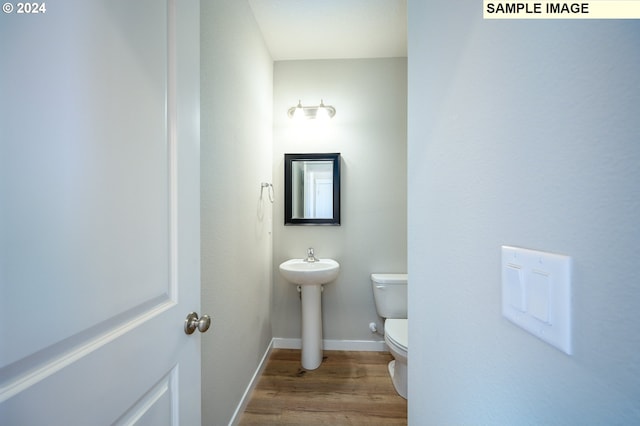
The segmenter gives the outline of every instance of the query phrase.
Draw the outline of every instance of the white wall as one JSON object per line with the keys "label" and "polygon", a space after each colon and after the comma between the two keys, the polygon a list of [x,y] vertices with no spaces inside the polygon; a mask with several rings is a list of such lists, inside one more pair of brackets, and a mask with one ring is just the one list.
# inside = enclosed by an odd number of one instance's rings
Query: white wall
{"label": "white wall", "polygon": [[[406,272],[406,58],[389,59],[294,61],[277,61],[274,67],[274,137],[273,166],[276,200],[274,207],[274,301],[272,317],[274,338],[300,338],[300,302],[295,287],[283,279],[277,271],[278,266],[284,259],[305,257],[307,247],[314,247],[316,256],[334,258],[342,264],[338,280],[325,286],[323,297],[324,338],[332,340],[380,340],[367,328],[370,321],[378,321],[373,301],[369,276],[371,272]],[[284,153],[306,153],[311,152],[340,152],[342,157],[341,226],[284,226]],[[317,105],[321,100],[337,109],[336,116],[323,127],[311,120],[297,126],[285,113],[300,100],[305,105]]]}
{"label": "white wall", "polygon": [[202,288],[202,312],[210,314],[213,319],[211,329],[202,336],[202,371],[203,425],[227,425],[271,339],[270,313],[271,309],[271,204],[265,199],[259,200],[261,182],[271,182],[272,130],[272,63],[246,0],[226,0],[201,3],[201,86],[202,156],[201,160]]}
{"label": "white wall", "polygon": [[[460,2],[409,0],[409,74],[408,163],[410,311],[409,416],[410,424],[638,424],[640,420],[640,283],[637,267],[640,244],[640,21],[483,21],[477,0]],[[566,355],[511,324],[500,315],[500,245],[516,245],[573,256],[573,356]]]}

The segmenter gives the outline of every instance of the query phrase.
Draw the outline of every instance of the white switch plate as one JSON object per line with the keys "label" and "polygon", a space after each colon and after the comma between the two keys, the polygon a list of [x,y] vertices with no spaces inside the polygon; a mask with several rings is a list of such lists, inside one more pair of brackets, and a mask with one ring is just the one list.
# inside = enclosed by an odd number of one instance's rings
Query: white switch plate
{"label": "white switch plate", "polygon": [[572,354],[571,337],[571,257],[562,255],[509,246],[502,246],[502,313],[507,319],[548,343],[568,354]]}

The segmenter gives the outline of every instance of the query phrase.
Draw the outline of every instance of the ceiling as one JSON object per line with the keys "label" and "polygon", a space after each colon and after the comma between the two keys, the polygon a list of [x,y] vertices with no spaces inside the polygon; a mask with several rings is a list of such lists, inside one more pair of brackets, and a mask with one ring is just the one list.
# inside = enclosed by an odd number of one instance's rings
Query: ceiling
{"label": "ceiling", "polygon": [[364,58],[407,57],[407,13],[406,0],[248,0],[264,39],[274,61],[287,60]]}

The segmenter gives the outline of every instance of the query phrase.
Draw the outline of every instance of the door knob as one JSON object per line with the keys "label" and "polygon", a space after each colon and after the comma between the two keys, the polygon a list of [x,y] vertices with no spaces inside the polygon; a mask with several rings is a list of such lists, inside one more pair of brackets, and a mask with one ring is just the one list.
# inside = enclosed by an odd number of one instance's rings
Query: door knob
{"label": "door knob", "polygon": [[204,315],[199,319],[197,312],[192,312],[187,315],[185,321],[184,330],[186,334],[190,335],[197,329],[202,333],[206,332],[209,328],[211,323],[211,319],[209,315]]}

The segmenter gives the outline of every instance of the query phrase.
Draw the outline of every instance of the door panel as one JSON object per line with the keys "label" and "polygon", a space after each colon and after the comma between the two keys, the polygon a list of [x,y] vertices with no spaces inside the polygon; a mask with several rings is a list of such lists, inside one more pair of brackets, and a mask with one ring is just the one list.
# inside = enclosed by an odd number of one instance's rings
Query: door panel
{"label": "door panel", "polygon": [[199,308],[199,6],[190,0],[151,1],[66,0],[47,4],[47,12],[36,15],[3,14],[0,18],[0,51],[4,52],[0,75],[0,424],[179,424],[199,424],[199,333],[187,337],[182,330],[186,314]]}
{"label": "door panel", "polygon": [[[147,54],[142,65],[134,55],[129,40],[136,38],[135,22],[115,22],[104,5],[96,2],[69,2],[62,5],[52,5],[45,16],[3,16],[10,29],[7,39],[14,40],[9,70],[3,72],[11,105],[2,100],[7,112],[2,116],[9,134],[2,139],[11,151],[3,155],[2,179],[8,186],[3,193],[3,268],[11,293],[2,299],[2,342],[22,341],[22,345],[2,345],[0,362],[3,366],[111,319],[169,291],[169,189],[166,115],[165,111],[167,56],[166,7],[148,7],[157,14],[144,20],[148,32],[158,40],[155,55]],[[47,319],[45,327],[29,324],[21,327],[24,306],[12,302],[28,298],[30,310]],[[23,34],[33,32],[40,35],[40,46],[22,41]],[[70,307],[59,302],[80,297],[84,302]],[[47,62],[38,57],[49,51],[61,51]],[[45,117],[43,122],[31,121],[35,117]],[[78,18],[71,21],[62,18],[66,15]]]}

